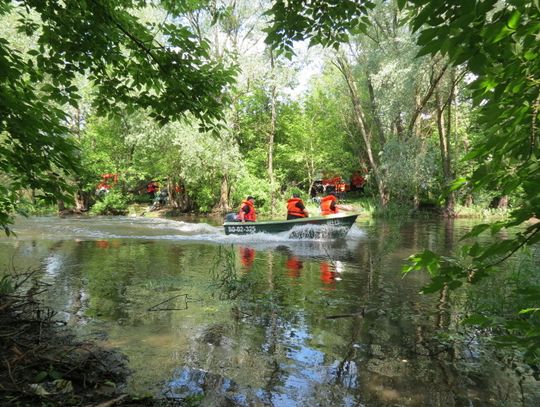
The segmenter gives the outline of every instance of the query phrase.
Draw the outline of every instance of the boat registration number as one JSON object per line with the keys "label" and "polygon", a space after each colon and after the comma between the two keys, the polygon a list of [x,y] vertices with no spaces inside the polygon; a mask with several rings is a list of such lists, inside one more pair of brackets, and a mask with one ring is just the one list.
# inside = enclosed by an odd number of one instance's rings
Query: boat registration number
{"label": "boat registration number", "polygon": [[240,225],[238,226],[231,226],[228,228],[229,232],[236,233],[256,233],[256,227],[254,226],[244,226]]}

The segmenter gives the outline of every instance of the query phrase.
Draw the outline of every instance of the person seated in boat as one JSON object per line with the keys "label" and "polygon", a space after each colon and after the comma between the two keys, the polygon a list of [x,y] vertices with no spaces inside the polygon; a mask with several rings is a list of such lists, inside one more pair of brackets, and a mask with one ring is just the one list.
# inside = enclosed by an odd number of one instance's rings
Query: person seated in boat
{"label": "person seated in boat", "polygon": [[336,214],[341,210],[350,211],[354,209],[349,205],[338,204],[338,200],[336,196],[336,193],[332,191],[327,194],[326,196],[321,199],[320,207],[321,213],[324,216]]}
{"label": "person seated in boat", "polygon": [[254,201],[255,201],[254,197],[250,195],[242,203],[239,210],[238,215],[238,220],[241,222],[256,222],[256,213],[254,205]]}
{"label": "person seated in boat", "polygon": [[287,220],[295,219],[299,219],[308,217],[309,215],[301,198],[298,193],[293,193],[292,198],[287,201]]}

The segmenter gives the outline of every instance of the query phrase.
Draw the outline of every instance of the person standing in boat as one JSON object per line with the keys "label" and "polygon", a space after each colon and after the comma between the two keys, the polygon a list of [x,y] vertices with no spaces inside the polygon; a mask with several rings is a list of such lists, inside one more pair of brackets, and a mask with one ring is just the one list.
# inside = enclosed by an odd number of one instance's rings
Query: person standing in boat
{"label": "person standing in boat", "polygon": [[336,214],[341,210],[350,211],[354,209],[349,205],[345,205],[339,204],[335,192],[331,192],[321,199],[320,207],[321,213],[324,216]]}
{"label": "person standing in boat", "polygon": [[305,218],[309,216],[308,211],[307,211],[303,202],[298,193],[293,193],[292,198],[287,201],[287,220],[298,219]]}
{"label": "person standing in boat", "polygon": [[254,205],[255,200],[253,196],[247,196],[246,200],[242,201],[238,215],[238,220],[241,222],[256,222],[256,213]]}

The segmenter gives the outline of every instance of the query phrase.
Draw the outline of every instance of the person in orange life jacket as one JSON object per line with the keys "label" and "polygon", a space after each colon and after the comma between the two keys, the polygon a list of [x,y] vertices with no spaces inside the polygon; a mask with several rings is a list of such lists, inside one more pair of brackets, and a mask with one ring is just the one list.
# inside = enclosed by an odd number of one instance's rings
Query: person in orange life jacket
{"label": "person in orange life jacket", "polygon": [[246,200],[242,201],[238,215],[239,221],[244,222],[256,222],[256,213],[254,205],[254,196],[247,196]]}
{"label": "person in orange life jacket", "polygon": [[331,192],[321,199],[320,205],[321,215],[325,216],[339,213],[340,210],[351,211],[354,209],[349,205],[341,205],[337,203],[337,198],[335,192]]}
{"label": "person in orange life jacket", "polygon": [[302,200],[297,193],[293,193],[292,198],[288,200],[287,205],[287,220],[304,218],[309,216],[308,212],[306,209]]}
{"label": "person in orange life jacket", "polygon": [[146,189],[147,193],[149,194],[152,199],[154,199],[155,195],[155,194],[158,190],[158,185],[153,181],[151,181],[151,182],[147,184]]}
{"label": "person in orange life jacket", "polygon": [[322,198],[320,203],[321,215],[325,216],[328,215],[337,214],[339,211],[337,203],[337,199],[334,192],[329,192],[326,196]]}

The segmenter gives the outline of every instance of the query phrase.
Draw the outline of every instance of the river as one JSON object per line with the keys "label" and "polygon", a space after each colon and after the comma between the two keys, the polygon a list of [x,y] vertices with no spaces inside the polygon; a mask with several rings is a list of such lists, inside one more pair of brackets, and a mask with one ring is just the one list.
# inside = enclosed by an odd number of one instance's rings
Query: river
{"label": "river", "polygon": [[452,253],[460,237],[475,224],[467,220],[358,221],[344,240],[295,240],[283,235],[225,236],[217,223],[207,219],[160,219],[121,217],[74,218],[40,217],[16,220],[14,237],[0,237],[1,268],[40,269],[39,277],[51,287],[44,299],[80,336],[120,350],[127,356],[133,373],[128,390],[133,393],[202,400],[201,405],[288,406],[540,406],[538,383],[529,374],[517,374],[499,353],[483,346],[481,339],[472,335],[468,341],[454,339],[459,329],[456,324],[472,295],[465,290],[445,297],[418,294],[428,279],[422,272],[403,277],[401,270],[407,256],[426,248],[443,253]]}

